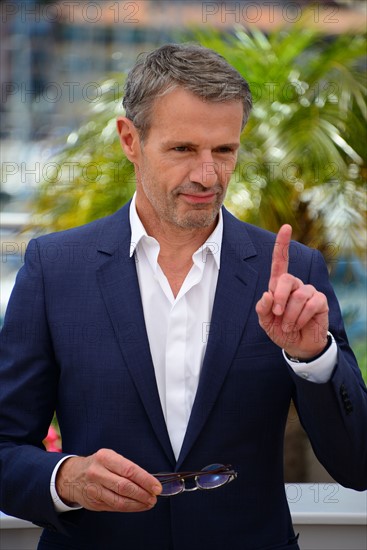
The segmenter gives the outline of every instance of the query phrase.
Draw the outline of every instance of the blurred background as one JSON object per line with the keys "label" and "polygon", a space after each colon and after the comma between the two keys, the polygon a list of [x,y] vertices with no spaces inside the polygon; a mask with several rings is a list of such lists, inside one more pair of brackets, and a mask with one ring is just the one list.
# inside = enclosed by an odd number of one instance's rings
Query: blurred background
{"label": "blurred background", "polygon": [[[75,226],[110,213],[126,202],[134,192],[134,178],[131,166],[123,156],[116,139],[115,117],[123,112],[121,101],[125,75],[139,54],[167,42],[195,41],[218,51],[243,74],[250,84],[254,99],[253,114],[243,134],[238,166],[225,205],[240,218],[275,231],[285,222],[293,224],[295,238],[323,252],[343,311],[348,335],[367,381],[366,198],[366,3],[362,1],[276,1],[200,2],[172,0],[114,1],[10,1],[1,1],[0,56],[1,116],[0,143],[1,167],[1,288],[0,325],[29,238],[38,234]],[[286,472],[287,481],[317,481],[330,479],[314,458],[307,439],[292,407],[288,421]]]}

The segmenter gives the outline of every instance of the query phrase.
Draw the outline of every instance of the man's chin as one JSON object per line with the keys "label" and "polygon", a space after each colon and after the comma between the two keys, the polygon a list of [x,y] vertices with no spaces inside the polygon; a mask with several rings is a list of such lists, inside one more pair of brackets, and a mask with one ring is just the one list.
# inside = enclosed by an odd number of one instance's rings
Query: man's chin
{"label": "man's chin", "polygon": [[210,211],[202,209],[197,209],[186,213],[185,215],[180,216],[176,218],[176,225],[184,229],[193,228],[203,228],[211,226],[215,221],[218,215],[219,209],[212,210]]}

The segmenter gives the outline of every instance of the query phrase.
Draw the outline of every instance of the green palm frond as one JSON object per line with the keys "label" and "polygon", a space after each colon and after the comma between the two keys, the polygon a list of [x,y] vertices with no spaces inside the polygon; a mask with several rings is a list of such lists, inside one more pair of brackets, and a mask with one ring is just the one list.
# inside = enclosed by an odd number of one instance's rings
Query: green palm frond
{"label": "green palm frond", "polygon": [[135,187],[135,180],[133,167],[123,154],[117,138],[116,125],[116,117],[122,114],[121,98],[117,99],[112,85],[117,81],[109,79],[102,84],[101,100],[92,108],[89,121],[83,124],[77,131],[70,134],[60,153],[53,158],[54,171],[47,174],[47,180],[43,181],[36,196],[36,215],[34,221],[37,226],[59,230],[82,224],[112,213],[130,199]]}
{"label": "green palm frond", "polygon": [[249,122],[242,135],[239,165],[227,196],[227,206],[240,217],[276,231],[281,223],[293,223],[296,238],[310,245],[316,241],[322,250],[330,241],[337,242],[340,252],[362,252],[366,244],[366,190],[365,183],[366,165],[365,134],[366,102],[366,84],[364,70],[366,44],[365,35],[332,37],[327,40],[315,30],[296,25],[285,29],[275,30],[266,37],[260,30],[253,31],[237,28],[232,36],[220,41],[221,34],[218,30],[198,31],[198,38],[203,45],[214,48],[243,74],[250,84],[254,97],[254,109]]}

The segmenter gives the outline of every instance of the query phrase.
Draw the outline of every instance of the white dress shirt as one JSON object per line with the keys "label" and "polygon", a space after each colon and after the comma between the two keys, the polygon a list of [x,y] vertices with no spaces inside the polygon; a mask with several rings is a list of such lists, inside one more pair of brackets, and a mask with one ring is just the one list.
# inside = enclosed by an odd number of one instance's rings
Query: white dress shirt
{"label": "white dress shirt", "polygon": [[156,239],[148,235],[136,211],[134,196],[130,209],[131,239],[130,256],[135,255],[137,272],[149,344],[162,408],[173,450],[177,460],[181,448],[198,385],[199,377],[206,348],[206,337],[205,328],[210,323],[220,264],[220,257],[223,228],[223,221],[221,211],[218,224],[208,239],[192,256],[193,264],[175,299],[168,281],[158,262],[160,246]]}
{"label": "white dress shirt", "polygon": [[[131,241],[130,256],[134,255],[135,259],[146,327],[159,395],[164,416],[173,451],[177,460],[182,445],[196,393],[207,342],[206,328],[210,322],[219,272],[223,230],[223,219],[220,211],[218,224],[208,239],[192,256],[193,264],[178,294],[175,298],[168,281],[158,263],[160,245],[156,239],[148,235],[137,213],[134,195],[130,208]],[[316,383],[323,383],[329,380],[336,362],[337,354],[337,347],[334,339],[327,352],[316,360],[307,364],[290,361],[284,356],[285,360],[298,375]],[[55,479],[61,461],[55,466],[50,487],[56,510],[60,512],[73,509],[61,502],[55,490]]]}

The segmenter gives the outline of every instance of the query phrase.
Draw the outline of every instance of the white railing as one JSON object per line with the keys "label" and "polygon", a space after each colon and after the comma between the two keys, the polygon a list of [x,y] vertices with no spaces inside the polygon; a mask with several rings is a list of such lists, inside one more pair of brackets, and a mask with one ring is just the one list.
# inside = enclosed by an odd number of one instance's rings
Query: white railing
{"label": "white railing", "polygon": [[300,534],[299,542],[301,550],[367,550],[367,491],[359,492],[348,489],[334,483],[308,483],[306,484],[286,484],[286,491],[292,517],[295,532]]}
{"label": "white railing", "polygon": [[[302,550],[367,550],[367,492],[358,492],[344,488],[337,484],[309,483],[307,484],[286,484],[287,496],[291,511],[295,532],[300,534],[299,544]],[[0,550],[36,550],[41,529],[26,521],[7,516],[0,512]]]}

